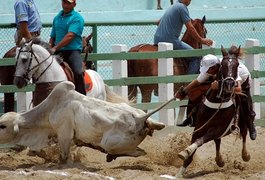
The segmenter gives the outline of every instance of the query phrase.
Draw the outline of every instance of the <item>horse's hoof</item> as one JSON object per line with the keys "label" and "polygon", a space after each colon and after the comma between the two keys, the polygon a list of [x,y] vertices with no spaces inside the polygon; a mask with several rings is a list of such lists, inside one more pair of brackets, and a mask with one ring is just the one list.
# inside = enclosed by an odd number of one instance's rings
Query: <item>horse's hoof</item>
{"label": "horse's hoof", "polygon": [[175,176],[178,178],[183,178],[183,174],[185,173],[186,169],[186,167],[185,169],[182,165],[182,167],[180,167],[178,174]]}
{"label": "horse's hoof", "polygon": [[179,154],[178,152],[178,157],[182,159],[184,162],[189,156],[188,151],[185,150],[181,151]]}
{"label": "horse's hoof", "polygon": [[218,161],[217,157],[215,160],[217,165],[219,166],[217,167],[224,167],[225,163],[221,158],[221,160],[219,159]]}
{"label": "horse's hoof", "polygon": [[242,155],[242,157],[243,161],[248,162],[251,158],[250,154],[244,154],[246,155]]}

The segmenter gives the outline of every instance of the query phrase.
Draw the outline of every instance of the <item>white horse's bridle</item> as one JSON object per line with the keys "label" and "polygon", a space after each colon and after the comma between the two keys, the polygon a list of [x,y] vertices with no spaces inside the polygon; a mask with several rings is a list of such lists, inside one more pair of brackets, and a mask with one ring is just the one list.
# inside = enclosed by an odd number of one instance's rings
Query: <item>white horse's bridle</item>
{"label": "white horse's bridle", "polygon": [[[17,61],[19,59],[20,53],[24,52],[29,53],[31,53],[31,55],[29,59],[28,60],[30,61],[27,69],[26,73],[22,76],[16,74],[13,76],[23,78],[26,82],[30,81],[30,78],[28,76],[29,73],[35,69],[40,67],[40,65],[41,65],[46,61],[52,56],[51,54],[41,62],[40,62],[35,54],[32,49],[32,48],[31,46],[30,50],[23,50],[23,47],[18,50],[18,53],[16,57]],[[35,84],[46,71],[51,65],[53,62],[53,57],[52,60],[50,64],[45,68],[43,72],[41,72],[39,76],[36,78],[34,78],[34,82]],[[36,59],[37,65],[36,65],[31,68],[30,67],[32,63],[33,58],[35,58]],[[17,62],[16,65],[17,67]]]}

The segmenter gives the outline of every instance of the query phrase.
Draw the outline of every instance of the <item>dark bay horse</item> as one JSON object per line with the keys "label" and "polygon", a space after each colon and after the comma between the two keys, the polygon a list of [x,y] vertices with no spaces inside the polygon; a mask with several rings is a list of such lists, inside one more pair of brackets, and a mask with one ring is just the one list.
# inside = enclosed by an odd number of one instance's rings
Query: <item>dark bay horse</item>
{"label": "dark bay horse", "polygon": [[[158,59],[146,59],[144,60],[131,60],[127,61],[128,77],[154,76],[158,76]],[[158,88],[158,84],[138,84],[134,85],[128,85],[128,93],[129,99],[136,99],[137,95],[137,86],[140,90],[142,95],[142,103],[147,103],[151,101],[151,96],[153,91],[155,91],[155,95],[157,95]],[[187,74],[187,69],[188,65],[186,60],[182,58],[175,58],[173,67],[174,75],[182,75]],[[141,44],[131,48],[128,52],[151,52],[158,51],[158,47],[154,45],[148,44]],[[196,19],[191,21],[193,25],[201,37],[206,37],[206,29],[204,25],[206,20],[205,16],[201,19]],[[195,49],[202,48],[202,44],[193,38],[187,30],[181,39]],[[174,84],[174,91],[176,92],[183,83]]]}
{"label": "dark bay horse", "polygon": [[206,94],[206,96],[200,105],[199,104],[198,111],[196,117],[195,127],[194,131],[192,135],[191,145],[177,155],[184,160],[183,166],[179,169],[179,176],[183,176],[187,168],[193,160],[193,156],[198,148],[209,141],[214,140],[216,147],[216,157],[215,159],[216,163],[219,167],[223,167],[225,163],[222,157],[220,152],[221,138],[232,133],[235,133],[241,136],[243,140],[242,154],[242,158],[245,162],[250,160],[250,156],[246,148],[246,143],[247,127],[245,122],[244,124],[244,117],[242,117],[242,110],[239,103],[234,103],[239,101],[241,95],[235,94],[236,79],[238,74],[238,64],[239,66],[238,58],[240,51],[240,47],[235,50],[233,54],[228,54],[222,46],[222,50],[223,58],[219,71],[217,75],[218,86],[217,90],[210,88]]}
{"label": "dark bay horse", "polygon": [[[15,72],[15,66],[0,66],[0,81],[1,85],[13,85],[14,74]],[[93,48],[90,42],[91,39],[93,34],[92,33],[86,37],[84,35],[83,40],[83,46],[82,53],[85,53],[85,57],[84,62],[85,60],[85,65],[86,69],[90,69],[95,70],[95,67],[93,62],[91,61],[87,61],[87,57],[89,53],[93,52]],[[14,108],[14,93],[4,93],[4,113],[12,111],[16,110]],[[7,51],[3,57],[4,58],[11,58],[15,57],[16,53],[16,47],[12,47],[8,52]]]}

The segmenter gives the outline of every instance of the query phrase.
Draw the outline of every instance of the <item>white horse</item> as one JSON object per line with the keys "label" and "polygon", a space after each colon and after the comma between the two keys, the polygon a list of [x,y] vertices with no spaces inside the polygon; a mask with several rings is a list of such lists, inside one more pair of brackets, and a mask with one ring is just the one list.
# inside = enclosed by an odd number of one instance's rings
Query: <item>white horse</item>
{"label": "white horse", "polygon": [[[36,106],[46,98],[54,87],[60,82],[68,80],[67,76],[65,72],[60,64],[60,57],[51,54],[50,47],[48,43],[44,42],[39,39],[34,39],[27,43],[23,43],[18,50],[16,57],[16,69],[14,77],[14,83],[18,88],[22,88],[27,85],[30,79],[33,79],[33,83],[37,84],[34,92],[33,99],[33,106]],[[85,72],[90,77],[91,81],[90,87],[92,86],[88,92],[87,90],[87,96],[88,96],[115,103],[120,102],[128,102],[126,99],[118,95],[112,91],[110,89],[104,82],[102,78],[96,71],[92,70],[86,70]]]}

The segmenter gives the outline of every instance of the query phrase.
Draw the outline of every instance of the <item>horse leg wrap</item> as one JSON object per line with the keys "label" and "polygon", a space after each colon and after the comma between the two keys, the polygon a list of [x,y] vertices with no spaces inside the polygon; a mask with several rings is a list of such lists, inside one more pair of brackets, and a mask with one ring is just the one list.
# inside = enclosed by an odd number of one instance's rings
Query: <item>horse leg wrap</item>
{"label": "horse leg wrap", "polygon": [[188,146],[185,150],[181,151],[178,155],[182,160],[185,160],[189,158],[197,148],[198,147],[197,144],[193,143],[192,145]]}
{"label": "horse leg wrap", "polygon": [[181,168],[180,166],[180,168],[177,175],[178,178],[183,178],[183,174],[186,172],[186,168],[182,166]]}

